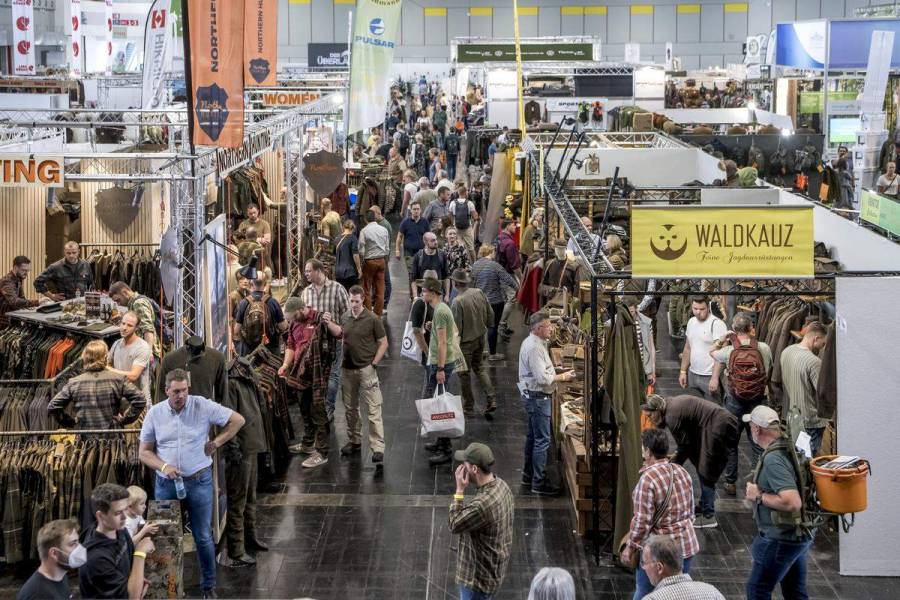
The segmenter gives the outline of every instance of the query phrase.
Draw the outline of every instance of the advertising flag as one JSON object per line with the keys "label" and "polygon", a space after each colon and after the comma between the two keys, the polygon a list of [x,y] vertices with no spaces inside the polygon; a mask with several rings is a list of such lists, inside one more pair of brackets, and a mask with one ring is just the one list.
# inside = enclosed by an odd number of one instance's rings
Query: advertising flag
{"label": "advertising flag", "polygon": [[70,17],[67,26],[70,39],[67,51],[67,56],[70,73],[73,77],[80,78],[82,74],[82,66],[83,62],[82,51],[83,46],[81,28],[81,0],[69,0],[70,11],[69,12]]}
{"label": "advertising flag", "polygon": [[277,32],[278,0],[244,0],[245,15],[244,24],[244,78],[247,85],[270,86],[276,85],[277,56]]}
{"label": "advertising flag", "polygon": [[402,0],[360,0],[357,4],[357,12],[355,17],[351,53],[351,73],[349,106],[348,135],[380,124],[384,121],[390,90],[392,61],[399,31]]}
{"label": "advertising flag", "polygon": [[13,45],[12,49],[13,57],[13,75],[36,75],[34,37],[34,13],[32,0],[11,0],[12,13]]}
{"label": "advertising flag", "polygon": [[166,58],[169,51],[169,23],[171,12],[171,0],[154,0],[149,11],[144,34],[144,47],[142,105],[143,109],[153,109],[159,107],[163,101]]}
{"label": "advertising flag", "polygon": [[113,0],[105,0],[105,16],[106,22],[105,37],[107,58],[106,65],[106,75],[111,77],[113,69],[113,49],[112,45],[113,39]]}
{"label": "advertising flag", "polygon": [[190,35],[192,102],[191,110],[195,120],[193,131],[193,142],[198,145],[207,145],[228,148],[239,148],[243,142],[244,109],[243,94],[243,77],[244,5],[233,0],[187,0]]}

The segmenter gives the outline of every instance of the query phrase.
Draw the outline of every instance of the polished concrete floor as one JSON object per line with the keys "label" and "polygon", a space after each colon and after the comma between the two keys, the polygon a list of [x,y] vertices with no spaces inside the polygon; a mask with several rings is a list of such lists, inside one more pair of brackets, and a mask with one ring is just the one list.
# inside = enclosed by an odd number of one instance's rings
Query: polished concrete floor
{"label": "polished concrete floor", "polygon": [[[421,367],[399,356],[399,343],[410,304],[404,292],[406,277],[395,261],[392,266],[395,291],[387,319],[392,352],[379,372],[383,394],[386,447],[384,472],[375,472],[366,446],[361,457],[346,459],[333,452],[328,464],[311,471],[302,468],[296,457],[275,493],[260,496],[260,535],[271,551],[259,554],[256,568],[219,568],[219,595],[231,598],[314,598],[318,600],[376,599],[409,600],[448,600],[458,597],[454,577],[456,543],[447,526],[447,509],[454,486],[450,464],[431,468],[418,431],[414,401],[420,397],[423,376]],[[464,443],[481,440],[493,448],[497,461],[497,474],[511,484],[517,499],[514,546],[509,572],[497,600],[526,599],[531,578],[544,565],[568,568],[577,582],[578,598],[595,599],[631,598],[634,577],[602,560],[600,565],[593,563],[590,546],[575,534],[571,505],[567,498],[539,499],[519,488],[525,422],[516,389],[518,334],[506,350],[506,360],[489,366],[497,387],[499,408],[493,423],[477,417],[468,421]],[[717,586],[727,599],[740,598],[750,566],[749,546],[756,530],[750,514],[742,502],[721,495],[718,504],[719,528],[699,531],[702,551],[694,563],[693,576]],[[809,562],[809,590],[811,598],[853,600],[898,598],[899,578],[845,578],[838,575],[837,535],[823,531],[818,537]],[[672,383],[677,372],[672,349],[666,341],[660,344],[661,392],[675,392]],[[190,553],[185,560],[185,589],[190,596],[199,593],[196,556]],[[27,573],[9,573],[0,580],[0,597],[11,597]],[[338,405],[334,449],[346,442],[343,409]],[[748,447],[743,444],[741,476],[747,472]],[[459,391],[454,376],[450,390]]]}

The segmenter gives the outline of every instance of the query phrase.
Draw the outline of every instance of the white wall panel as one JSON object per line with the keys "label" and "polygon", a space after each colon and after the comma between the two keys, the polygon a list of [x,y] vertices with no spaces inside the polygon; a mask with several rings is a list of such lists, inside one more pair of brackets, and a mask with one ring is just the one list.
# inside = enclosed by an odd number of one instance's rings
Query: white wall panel
{"label": "white wall panel", "polygon": [[844,0],[821,0],[821,9],[820,7],[821,16],[827,18],[844,18]]}
{"label": "white wall panel", "polygon": [[311,5],[305,5],[289,4],[287,13],[290,21],[288,32],[289,45],[304,46],[311,41],[311,34],[312,14]]}
{"label": "white wall panel", "polygon": [[630,34],[630,6],[608,6],[608,43],[618,43],[623,44],[631,41]]}
{"label": "white wall panel", "polygon": [[656,6],[653,17],[653,40],[658,43],[672,42],[676,41],[677,32],[676,21],[676,6]]}
{"label": "white wall panel", "polygon": [[333,37],[334,27],[334,16],[332,0],[311,0],[311,20],[312,24],[311,37],[311,42],[330,42],[334,41]]}
{"label": "white wall panel", "polygon": [[471,36],[476,37],[492,37],[492,16],[470,16],[469,20]]}
{"label": "white wall panel", "polygon": [[288,0],[279,0],[278,5],[278,17],[277,37],[279,45],[289,45],[290,41],[290,31],[289,24],[291,23],[290,14],[290,6]]}
{"label": "white wall panel", "polygon": [[700,41],[700,13],[679,13],[676,15],[677,27],[677,42],[696,42]]}
{"label": "white wall panel", "polygon": [[404,2],[401,14],[402,26],[401,39],[403,45],[425,45],[424,15],[422,6]]}
{"label": "white wall panel", "polygon": [[729,42],[737,42],[744,43],[747,37],[748,19],[748,11],[739,11],[737,12],[724,12],[724,41]]}
{"label": "white wall panel", "polygon": [[719,42],[723,41],[724,19],[723,5],[717,5],[705,4],[701,6],[701,23],[700,27],[701,35],[701,41],[706,42]]}
{"label": "white wall panel", "polygon": [[561,15],[561,35],[584,35],[584,17],[580,14],[575,15]]}
{"label": "white wall panel", "polygon": [[[773,24],[788,22],[792,22],[796,20],[796,0],[772,0],[772,20]],[[809,0],[800,0],[804,2]]]}
{"label": "white wall panel", "polygon": [[654,41],[653,27],[654,14],[631,14],[630,23],[631,41],[641,43],[649,43]]}
{"label": "white wall panel", "polygon": [[772,28],[772,11],[771,0],[750,0],[748,14],[748,35],[769,34]]}
{"label": "white wall panel", "polygon": [[539,36],[553,36],[560,35],[561,27],[561,16],[559,6],[541,6],[539,9],[538,24]]}
{"label": "white wall panel", "polygon": [[467,8],[448,8],[447,20],[448,36],[448,41],[452,41],[455,37],[465,37],[469,36],[469,21]]}
{"label": "white wall panel", "polygon": [[513,10],[511,6],[501,8],[496,6],[493,10],[493,23],[492,36],[499,38],[506,37],[510,38],[514,36]]}
{"label": "white wall panel", "polygon": [[815,19],[819,18],[821,13],[820,0],[796,0],[796,20],[798,21]]}
{"label": "white wall panel", "polygon": [[424,34],[424,41],[426,45],[433,46],[447,46],[449,42],[448,35],[448,16],[436,16],[424,15],[424,22],[425,27]]}
{"label": "white wall panel", "polygon": [[[519,21],[520,35],[523,37],[536,37],[539,35],[538,30],[538,15],[523,15],[519,14]],[[520,4],[520,10],[522,8]]]}
{"label": "white wall panel", "polygon": [[608,40],[607,29],[607,15],[591,14],[584,14],[584,25],[585,35],[596,36],[600,37],[601,41],[601,54],[605,56],[606,52],[604,46]]}
{"label": "white wall panel", "polygon": [[349,15],[354,6],[345,4],[337,4],[333,6],[334,12],[334,40],[336,41],[340,40],[345,42],[348,38],[349,22]]}

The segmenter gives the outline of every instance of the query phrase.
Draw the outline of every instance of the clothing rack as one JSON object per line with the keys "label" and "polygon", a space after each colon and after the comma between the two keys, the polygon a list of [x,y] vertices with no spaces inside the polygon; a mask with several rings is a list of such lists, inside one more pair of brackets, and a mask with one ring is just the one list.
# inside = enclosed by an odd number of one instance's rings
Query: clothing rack
{"label": "clothing rack", "polygon": [[64,368],[52,378],[48,379],[0,379],[0,385],[21,384],[50,384],[51,388],[51,395],[56,393],[56,381],[71,369],[81,364],[81,360],[77,360]]}
{"label": "clothing rack", "polygon": [[0,437],[17,437],[40,436],[63,435],[84,435],[91,434],[95,435],[104,434],[139,434],[141,429],[110,429],[106,430],[100,429],[74,430],[58,429],[60,430],[15,431],[11,432],[0,432]]}

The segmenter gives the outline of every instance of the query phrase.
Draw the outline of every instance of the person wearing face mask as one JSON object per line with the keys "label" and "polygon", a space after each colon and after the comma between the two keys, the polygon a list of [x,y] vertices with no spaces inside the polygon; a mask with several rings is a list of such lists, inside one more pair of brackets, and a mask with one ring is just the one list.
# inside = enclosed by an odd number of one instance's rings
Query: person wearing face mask
{"label": "person wearing face mask", "polygon": [[7,275],[0,279],[0,329],[8,327],[9,323],[6,313],[8,312],[37,306],[39,302],[25,298],[23,291],[23,284],[31,268],[31,262],[29,258],[24,256],[16,256],[13,260],[12,269]]}
{"label": "person wearing face mask", "polygon": [[66,577],[68,569],[77,569],[86,563],[87,551],[79,542],[78,526],[75,520],[68,519],[64,520],[55,520],[45,524],[38,532],[37,543],[40,565],[19,591],[16,600],[70,600],[72,596]]}
{"label": "person wearing face mask", "polygon": [[[93,490],[90,501],[96,520],[96,526],[85,531],[80,538],[85,550],[86,559],[79,571],[81,598],[127,598],[131,600],[140,599],[145,592],[144,572],[147,555],[154,551],[155,547],[150,537],[145,537],[135,545],[125,527],[129,495],[127,489],[117,484],[103,483]],[[81,556],[74,551],[72,555]]]}
{"label": "person wearing face mask", "polygon": [[34,287],[36,291],[55,301],[70,299],[93,289],[93,272],[88,262],[79,258],[80,248],[78,243],[71,241],[64,245],[64,258],[53,263],[34,279]]}

